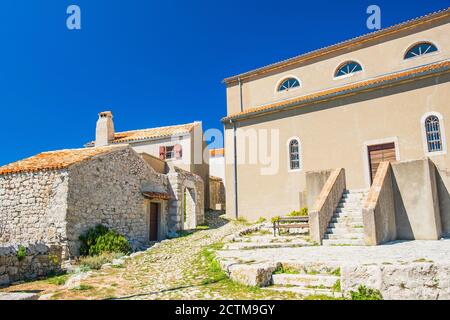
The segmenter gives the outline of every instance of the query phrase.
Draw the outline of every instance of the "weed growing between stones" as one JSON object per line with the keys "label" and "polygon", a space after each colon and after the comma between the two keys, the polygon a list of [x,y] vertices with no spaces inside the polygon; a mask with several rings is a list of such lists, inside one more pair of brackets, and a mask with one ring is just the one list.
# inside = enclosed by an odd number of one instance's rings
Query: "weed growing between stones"
{"label": "weed growing between stones", "polygon": [[368,288],[364,285],[360,285],[357,292],[353,291],[350,291],[352,301],[353,300],[383,300],[383,298],[380,291],[374,289]]}

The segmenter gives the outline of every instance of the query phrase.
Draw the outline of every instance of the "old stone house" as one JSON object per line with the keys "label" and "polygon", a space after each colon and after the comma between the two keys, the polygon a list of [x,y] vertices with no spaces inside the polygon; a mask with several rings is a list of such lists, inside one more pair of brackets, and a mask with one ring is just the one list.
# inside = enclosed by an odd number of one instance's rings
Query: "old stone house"
{"label": "old stone house", "polygon": [[[376,244],[395,239],[437,239],[450,233],[450,160],[448,153],[450,106],[450,8],[432,14],[225,79],[227,95],[227,116],[222,119],[225,129],[227,214],[233,217],[242,217],[252,220],[282,215],[307,206],[310,210],[310,224],[313,237],[317,242],[333,244]],[[263,157],[271,150],[271,158]]]}
{"label": "old stone house", "polygon": [[[0,168],[0,246],[36,244],[61,247],[63,251],[62,256],[66,258],[77,255],[79,246],[78,237],[88,229],[98,224],[103,224],[126,236],[135,249],[147,246],[149,242],[164,239],[169,234],[182,229],[191,229],[202,223],[204,218],[204,187],[202,179],[196,175],[177,167],[166,171],[161,171],[161,164],[150,160],[148,156],[141,156],[128,145],[113,144],[115,145],[47,152],[4,166]],[[186,202],[181,193],[185,190],[189,190]]]}
{"label": "old stone house", "polygon": [[129,144],[138,154],[147,154],[158,158],[167,163],[168,168],[172,168],[176,167],[192,173],[201,177],[204,182],[205,208],[215,208],[209,205],[209,172],[208,153],[204,152],[206,148],[206,144],[203,138],[202,122],[196,122],[185,124],[136,130],[116,133],[112,111],[100,112],[96,127],[96,137],[95,141],[88,143],[86,147],[122,144]]}

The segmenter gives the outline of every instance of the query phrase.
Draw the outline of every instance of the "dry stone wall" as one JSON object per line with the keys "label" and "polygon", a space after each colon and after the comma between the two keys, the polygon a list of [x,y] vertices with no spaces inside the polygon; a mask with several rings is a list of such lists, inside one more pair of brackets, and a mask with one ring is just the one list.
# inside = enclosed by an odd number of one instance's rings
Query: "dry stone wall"
{"label": "dry stone wall", "polygon": [[126,237],[131,243],[135,250],[146,245],[149,239],[149,224],[148,201],[142,196],[142,187],[168,190],[168,181],[165,175],[156,173],[137,153],[130,148],[125,149],[101,156],[75,166],[70,169],[69,178],[68,208],[67,221],[67,233],[70,253],[75,256],[78,252],[79,244],[78,239],[80,235],[93,226],[100,224],[110,227]]}
{"label": "dry stone wall", "polygon": [[26,243],[44,243],[48,245],[54,245],[64,243],[66,225],[65,218],[67,203],[66,198],[68,187],[68,173],[65,169],[58,171],[41,171],[37,172],[9,174],[0,176],[0,246],[13,245],[18,245]]}

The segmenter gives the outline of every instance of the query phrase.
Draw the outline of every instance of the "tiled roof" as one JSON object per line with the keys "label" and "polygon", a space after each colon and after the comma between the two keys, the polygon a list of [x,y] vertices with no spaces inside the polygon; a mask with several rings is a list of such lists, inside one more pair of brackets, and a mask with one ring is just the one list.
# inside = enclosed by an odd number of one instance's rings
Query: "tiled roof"
{"label": "tiled roof", "polygon": [[[194,123],[161,127],[145,129],[122,132],[115,133],[115,137],[113,143],[126,143],[138,141],[154,139],[163,138],[190,133],[196,126],[200,125],[200,122],[192,122]],[[91,142],[86,145],[91,147],[95,142]]]}
{"label": "tiled roof", "polygon": [[348,40],[310,52],[285,60],[268,65],[260,68],[224,79],[224,83],[231,83],[248,78],[283,68],[329,54],[330,53],[354,46],[358,46],[364,43],[392,35],[403,30],[408,29],[415,28],[427,23],[448,18],[450,15],[450,6],[448,8],[413,19],[407,21],[399,24],[367,34]]}
{"label": "tiled roof", "polygon": [[72,165],[92,158],[99,155],[108,153],[114,150],[126,147],[117,145],[115,146],[97,147],[93,148],[73,149],[62,150],[42,153],[32,157],[22,160],[0,167],[0,175],[10,174],[24,172],[34,172],[44,170],[55,170],[67,168]]}
{"label": "tiled roof", "polygon": [[213,149],[209,150],[210,156],[211,157],[225,156],[224,155],[224,148],[219,148],[221,149]]}
{"label": "tiled roof", "polygon": [[438,73],[450,72],[450,60],[436,63],[408,70],[395,73],[356,83],[322,91],[276,103],[248,109],[242,112],[230,115],[222,119],[222,122],[255,116],[288,109],[301,107],[313,103],[317,103],[329,99],[333,99],[364,90],[381,88],[385,86],[395,83],[434,75]]}

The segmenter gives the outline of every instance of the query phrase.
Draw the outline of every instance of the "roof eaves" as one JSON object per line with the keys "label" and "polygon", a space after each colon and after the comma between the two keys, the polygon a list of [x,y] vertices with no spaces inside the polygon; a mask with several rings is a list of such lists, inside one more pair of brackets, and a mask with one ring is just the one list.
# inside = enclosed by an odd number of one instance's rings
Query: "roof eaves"
{"label": "roof eaves", "polygon": [[251,111],[240,114],[233,115],[222,118],[221,121],[224,123],[232,120],[237,121],[264,115],[275,112],[288,110],[290,109],[299,107],[314,103],[318,103],[325,100],[340,98],[340,97],[348,95],[350,93],[354,94],[366,91],[384,87],[391,84],[400,83],[412,79],[441,73],[450,70],[450,66],[448,64],[441,67],[423,71],[385,80],[376,81],[375,78],[373,83],[359,87],[346,89],[328,94],[299,101],[287,102],[278,106],[270,107],[270,106],[266,109]]}

